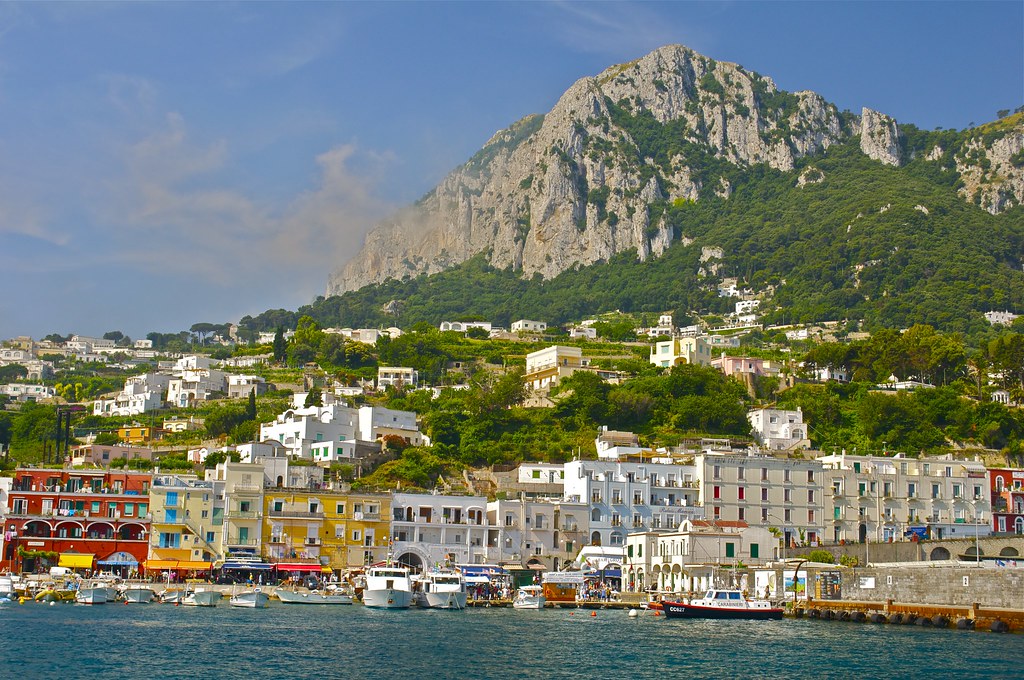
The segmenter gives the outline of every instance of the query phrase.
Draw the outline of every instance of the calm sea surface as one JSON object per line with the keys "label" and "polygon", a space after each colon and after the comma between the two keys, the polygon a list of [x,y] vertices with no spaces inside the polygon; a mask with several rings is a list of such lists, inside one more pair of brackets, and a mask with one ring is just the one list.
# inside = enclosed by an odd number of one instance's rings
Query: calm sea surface
{"label": "calm sea surface", "polygon": [[676,621],[646,613],[632,620],[625,611],[550,610],[472,609],[461,612],[423,610],[379,611],[357,605],[328,607],[272,605],[264,610],[231,609],[226,604],[210,609],[158,605],[49,606],[33,604],[0,606],[0,678],[566,678],[581,679],[620,678],[1020,678],[1024,677],[1024,636],[897,626],[797,620],[765,622]]}

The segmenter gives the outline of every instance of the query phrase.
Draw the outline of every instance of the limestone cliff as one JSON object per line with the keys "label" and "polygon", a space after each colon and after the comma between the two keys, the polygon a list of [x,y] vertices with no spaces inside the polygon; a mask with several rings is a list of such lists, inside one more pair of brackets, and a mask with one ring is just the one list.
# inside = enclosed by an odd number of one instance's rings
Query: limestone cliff
{"label": "limestone cliff", "polygon": [[[641,259],[661,254],[676,237],[661,216],[666,203],[679,200],[698,200],[704,191],[727,197],[733,189],[724,178],[709,171],[709,159],[741,165],[764,164],[782,171],[792,170],[797,160],[858,136],[863,153],[887,165],[901,165],[901,136],[894,119],[865,108],[859,116],[843,114],[814,92],[788,93],[778,90],[772,80],[735,64],[715,61],[681,46],[667,46],[630,63],[614,66],[595,76],[580,79],[567,90],[548,114],[530,116],[497,133],[481,150],[422,199],[374,228],[367,236],[363,249],[329,279],[328,296],[388,279],[442,271],[483,251],[492,265],[550,278],[574,266],[604,261],[618,253],[634,249]],[[1014,185],[994,184],[981,191],[994,211],[1021,199],[1020,172]],[[1014,174],[1005,167],[1020,148],[1019,142],[988,150],[1007,176]],[[670,155],[650,130],[673,135]]]}

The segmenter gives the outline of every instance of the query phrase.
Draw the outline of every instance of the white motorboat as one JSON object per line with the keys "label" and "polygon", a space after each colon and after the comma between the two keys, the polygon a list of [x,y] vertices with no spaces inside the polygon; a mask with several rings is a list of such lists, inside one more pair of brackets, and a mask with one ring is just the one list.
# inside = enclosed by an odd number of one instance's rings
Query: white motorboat
{"label": "white motorboat", "polygon": [[127,603],[151,603],[156,597],[156,593],[151,587],[139,584],[123,585],[119,594],[121,599]]}
{"label": "white motorboat", "polygon": [[180,604],[186,593],[185,591],[179,588],[169,588],[162,591],[158,596],[159,602],[167,604]]}
{"label": "white motorboat", "polygon": [[751,619],[760,620],[782,619],[785,610],[765,600],[748,599],[741,590],[729,589],[713,589],[707,591],[704,598],[692,600],[688,602],[664,600],[662,604],[665,616],[669,618]]}
{"label": "white motorboat", "polygon": [[16,577],[10,574],[0,575],[0,599],[14,600],[17,596],[17,590],[18,582]]}
{"label": "white motorboat", "polygon": [[417,593],[418,604],[431,608],[448,609],[456,609],[460,610],[466,608],[467,594],[465,580],[461,573],[454,571],[431,571],[420,579],[421,588]]}
{"label": "white motorboat", "polygon": [[371,567],[365,575],[366,585],[362,595],[364,606],[380,608],[409,608],[412,602],[412,587],[409,569],[404,567]]}
{"label": "white motorboat", "polygon": [[526,585],[519,588],[513,601],[513,608],[518,609],[535,609],[537,610],[545,608],[546,600],[542,586],[538,585]]}
{"label": "white motorboat", "polygon": [[75,595],[75,602],[81,604],[103,604],[109,601],[115,601],[112,599],[108,599],[108,592],[106,587],[102,585],[87,585],[83,584],[77,591]]}
{"label": "white motorboat", "polygon": [[353,600],[352,596],[339,590],[333,591],[323,592],[316,590],[306,592],[302,592],[282,589],[278,589],[275,593],[283,604],[304,604],[333,605],[352,604]]}
{"label": "white motorboat", "polygon": [[216,590],[209,590],[201,588],[189,592],[182,597],[180,603],[183,606],[215,607],[222,598],[222,594]]}
{"label": "white motorboat", "polygon": [[268,606],[269,602],[269,595],[258,587],[232,595],[229,601],[229,605],[233,607],[246,608],[263,608]]}

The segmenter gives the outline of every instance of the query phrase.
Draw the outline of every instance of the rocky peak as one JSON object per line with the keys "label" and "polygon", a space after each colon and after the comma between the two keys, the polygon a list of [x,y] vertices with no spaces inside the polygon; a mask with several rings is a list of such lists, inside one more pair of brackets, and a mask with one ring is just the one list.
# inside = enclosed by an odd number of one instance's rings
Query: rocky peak
{"label": "rocky peak", "polygon": [[862,109],[860,131],[860,147],[864,154],[873,159],[888,165],[899,166],[901,161],[900,146],[900,134],[895,120],[888,116],[865,107]]}

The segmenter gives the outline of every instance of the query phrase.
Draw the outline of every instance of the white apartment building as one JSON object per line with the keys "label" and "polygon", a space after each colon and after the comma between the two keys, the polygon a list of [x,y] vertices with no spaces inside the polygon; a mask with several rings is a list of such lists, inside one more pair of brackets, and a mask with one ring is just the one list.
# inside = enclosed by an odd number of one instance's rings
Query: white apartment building
{"label": "white apartment building", "polygon": [[547,570],[557,570],[573,560],[580,547],[589,543],[589,507],[588,503],[548,499],[531,500],[515,499],[491,501],[487,505],[488,538],[487,543],[487,562],[515,568],[543,568]]}
{"label": "white apartment building", "polygon": [[634,433],[608,430],[607,427],[602,427],[595,441],[598,459],[615,461],[628,456],[636,456],[647,450],[639,445],[639,437]]}
{"label": "white apartment building", "polygon": [[677,531],[639,532],[630,534],[627,540],[623,570],[623,588],[630,592],[654,591],[668,593],[700,592],[715,585],[714,580],[717,567],[734,565],[757,566],[773,560],[778,541],[766,527],[753,527],[742,521],[719,521],[696,520],[685,522]]}
{"label": "white apartment building", "polygon": [[699,492],[695,466],[661,463],[645,463],[575,460],[565,464],[564,496],[567,501],[589,503],[589,544],[622,548],[625,544],[625,537],[630,531],[678,527],[685,520],[702,518],[705,510],[699,506]]}
{"label": "white apartment building", "polygon": [[473,328],[483,329],[489,333],[492,331],[493,327],[490,322],[468,321],[442,321],[439,325],[439,330],[443,331],[465,332]]}
{"label": "white apartment building", "polygon": [[[180,408],[184,408],[199,401],[205,401],[209,399],[216,393],[225,394],[227,390],[227,383],[226,374],[219,370],[207,368],[185,368],[179,370],[178,375],[169,381],[167,401],[171,404]],[[185,357],[182,361],[186,359],[195,359],[200,357]]]}
{"label": "white apartment building", "polygon": [[760,306],[760,300],[742,300],[735,303],[735,315],[741,315],[750,314]]}
{"label": "white apartment building", "polygon": [[39,384],[19,383],[9,383],[0,385],[0,394],[10,397],[18,401],[27,401],[32,400],[36,401],[55,397],[56,391],[54,387]]}
{"label": "white apartment building", "polygon": [[804,448],[810,448],[811,444],[808,435],[808,428],[803,419],[802,410],[798,407],[795,411],[769,408],[757,409],[748,412],[748,419],[752,426],[754,437],[763,448],[773,451],[786,451]]}
{"label": "white apartment building", "polygon": [[985,536],[991,533],[991,501],[988,491],[987,471],[982,462],[955,460],[950,456],[918,458],[906,458],[902,453],[891,456],[857,456],[844,453],[819,457],[824,467],[824,481],[829,500],[830,539],[834,541],[892,541],[914,535],[937,539]]}
{"label": "white apartment building", "polygon": [[415,446],[429,445],[429,440],[418,430],[417,416],[415,412],[390,409],[379,406],[363,405],[358,410],[358,439],[365,441],[378,441],[387,436],[397,436],[410,445]]}
{"label": "white apartment building", "polygon": [[546,331],[548,326],[546,322],[527,320],[523,319],[512,323],[510,329],[512,333],[522,332],[537,333],[542,333]]}
{"label": "white apartment building", "polygon": [[378,367],[377,387],[382,390],[388,387],[404,387],[412,389],[416,389],[419,385],[419,380],[418,371],[409,367]]}
{"label": "white apartment building", "polygon": [[101,399],[93,402],[93,415],[119,417],[138,415],[161,408],[164,404],[164,396],[167,392],[171,380],[170,376],[158,373],[145,373],[127,379],[121,392],[112,399]]}
{"label": "white apartment building", "polygon": [[251,392],[255,391],[255,395],[259,396],[266,393],[268,386],[264,378],[252,375],[242,375],[232,374],[227,376],[227,397],[233,399],[244,398],[248,398]]}
{"label": "white apartment building", "polygon": [[391,526],[392,552],[395,559],[416,569],[425,569],[440,564],[482,564],[487,562],[488,527],[486,515],[487,501],[485,497],[398,493],[394,493],[392,499],[392,519]]}
{"label": "white apartment building", "polygon": [[560,464],[540,463],[522,463],[517,469],[517,481],[521,484],[550,484],[562,487],[564,483],[564,465]]}
{"label": "white apartment building", "polygon": [[650,363],[656,366],[669,368],[681,364],[710,365],[712,358],[713,349],[706,337],[676,337],[672,339],[656,343],[652,346],[650,354]]}
{"label": "white apartment building", "polygon": [[575,339],[596,340],[597,336],[596,328],[592,327],[573,326],[568,329],[569,339]]}
{"label": "white apartment building", "polygon": [[273,422],[260,424],[260,442],[275,440],[283,446],[290,457],[313,460],[312,446],[317,445],[319,458],[318,462],[330,461],[339,458],[350,458],[354,456],[355,441],[358,437],[358,412],[354,409],[338,404],[320,407],[314,406],[289,409],[277,416]]}
{"label": "white apartment building", "polygon": [[828,538],[823,485],[823,466],[822,461],[729,454],[705,453],[697,454],[695,460],[700,482],[700,500],[709,521],[743,521],[753,526],[773,527],[780,532],[783,546],[814,545]]}

